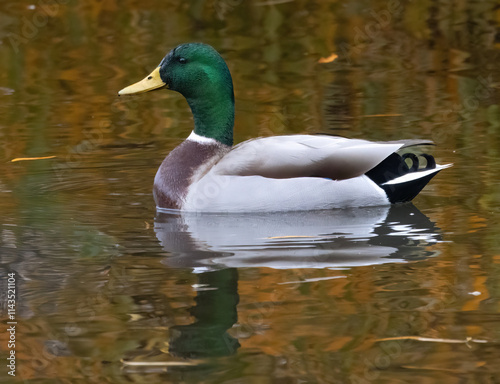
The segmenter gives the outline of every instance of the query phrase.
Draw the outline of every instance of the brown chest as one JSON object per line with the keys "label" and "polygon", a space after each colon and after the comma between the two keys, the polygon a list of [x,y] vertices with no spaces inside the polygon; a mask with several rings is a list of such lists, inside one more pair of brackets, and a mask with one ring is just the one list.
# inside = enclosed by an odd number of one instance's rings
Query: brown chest
{"label": "brown chest", "polygon": [[181,209],[183,201],[188,191],[189,187],[194,180],[201,177],[223,156],[230,150],[230,147],[217,143],[200,143],[190,140],[186,140],[172,151],[163,161],[156,175],[154,185],[153,192],[155,200],[157,206],[162,208],[177,209]]}

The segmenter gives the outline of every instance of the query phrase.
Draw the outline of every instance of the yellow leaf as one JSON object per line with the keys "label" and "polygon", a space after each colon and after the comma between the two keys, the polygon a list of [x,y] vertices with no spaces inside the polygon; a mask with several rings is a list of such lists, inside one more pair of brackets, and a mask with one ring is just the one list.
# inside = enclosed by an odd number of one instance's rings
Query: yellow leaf
{"label": "yellow leaf", "polygon": [[320,58],[318,61],[318,63],[328,63],[332,62],[338,58],[338,55],[334,53],[331,54],[331,55],[325,58]]}
{"label": "yellow leaf", "polygon": [[34,160],[49,159],[57,157],[55,156],[48,156],[44,157],[35,157],[19,158],[15,158],[11,160],[11,162],[26,161],[30,160]]}
{"label": "yellow leaf", "polygon": [[145,362],[133,361],[126,361],[122,359],[121,361],[123,365],[128,366],[136,366],[155,367],[153,366],[160,367],[165,367],[188,366],[192,366],[200,364],[201,362],[200,360],[184,361],[173,361],[155,362],[151,362],[143,361]]}
{"label": "yellow leaf", "polygon": [[370,115],[362,115],[362,117],[393,117],[402,116],[402,114],[374,114]]}

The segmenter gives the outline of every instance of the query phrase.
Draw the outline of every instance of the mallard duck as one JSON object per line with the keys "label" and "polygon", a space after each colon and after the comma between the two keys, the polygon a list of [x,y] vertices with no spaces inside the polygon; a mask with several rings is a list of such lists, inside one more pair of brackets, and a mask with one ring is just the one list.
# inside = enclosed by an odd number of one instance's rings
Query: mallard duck
{"label": "mallard duck", "polygon": [[157,208],[204,212],[257,212],[313,210],[354,207],[388,205],[412,200],[437,172],[451,165],[437,165],[432,156],[426,154],[419,157],[412,153],[398,154],[404,148],[431,143],[425,140],[406,140],[386,142],[377,142],[324,135],[288,135],[250,139],[233,147],[234,103],[233,85],[230,72],[224,60],[213,47],[201,43],[181,44],[170,51],[152,73],[142,80],[119,91],[119,95],[136,94],[164,88],[178,92],[186,98],[194,117],[194,131],[164,159],[155,177],[153,192]]}

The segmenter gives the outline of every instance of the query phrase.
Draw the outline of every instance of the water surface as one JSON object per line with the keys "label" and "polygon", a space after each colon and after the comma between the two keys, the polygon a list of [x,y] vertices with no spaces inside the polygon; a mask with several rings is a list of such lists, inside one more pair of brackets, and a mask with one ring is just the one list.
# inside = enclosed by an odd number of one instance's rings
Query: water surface
{"label": "water surface", "polygon": [[[496,2],[270,1],[176,1],[58,0],[53,3],[5,0],[0,5],[0,272],[2,279],[0,356],[4,362],[8,352],[7,273],[16,273],[16,378],[9,377],[4,364],[0,370],[2,381],[37,383],[121,383],[129,382],[206,383],[408,383],[496,382],[499,374],[500,311],[500,125],[499,16]],[[374,140],[406,138],[433,139],[437,145],[432,151],[439,163],[454,163],[454,167],[439,173],[411,205],[308,213],[253,215],[193,215],[156,213],[151,191],[155,172],[165,155],[189,134],[193,124],[188,105],[179,95],[165,91],[119,99],[116,91],[148,74],[175,44],[201,40],[218,48],[232,70],[236,100],[236,143],[255,136],[318,132]],[[17,157],[48,157],[52,159],[10,162]],[[333,63],[319,63],[333,53],[339,56]]]}

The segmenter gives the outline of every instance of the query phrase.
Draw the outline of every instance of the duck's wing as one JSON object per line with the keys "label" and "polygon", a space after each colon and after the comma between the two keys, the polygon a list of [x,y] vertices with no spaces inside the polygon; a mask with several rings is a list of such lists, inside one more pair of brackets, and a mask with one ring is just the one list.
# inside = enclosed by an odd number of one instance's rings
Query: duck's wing
{"label": "duck's wing", "polygon": [[408,145],[416,145],[416,142],[406,143],[406,141],[382,143],[322,135],[290,135],[255,139],[243,142],[235,147],[214,166],[211,172],[221,175],[244,176],[260,176],[278,179],[302,177],[319,177],[337,180],[347,179],[359,176],[367,172],[397,150]]}

